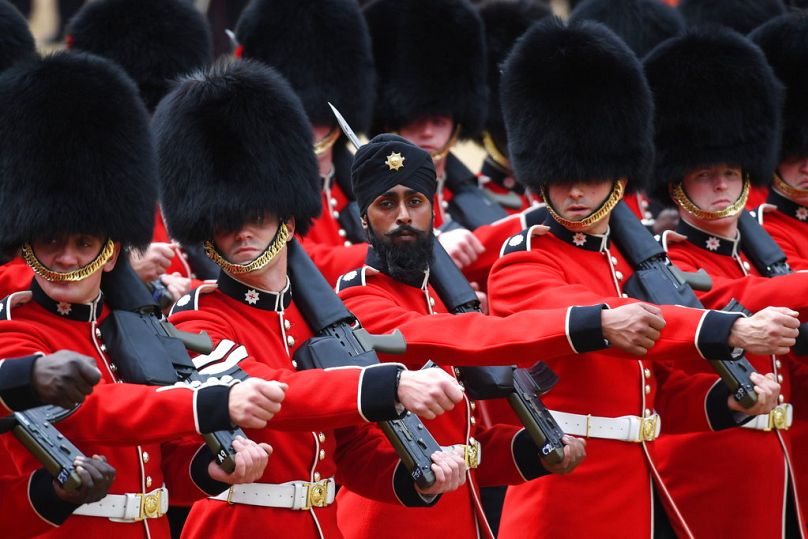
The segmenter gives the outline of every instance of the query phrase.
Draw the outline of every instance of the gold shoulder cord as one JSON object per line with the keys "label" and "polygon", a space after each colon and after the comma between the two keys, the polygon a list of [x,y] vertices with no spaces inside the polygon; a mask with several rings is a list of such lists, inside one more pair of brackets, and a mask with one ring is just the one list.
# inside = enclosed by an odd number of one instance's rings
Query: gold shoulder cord
{"label": "gold shoulder cord", "polygon": [[338,127],[334,127],[332,130],[321,139],[315,142],[314,147],[314,151],[316,156],[320,156],[333,146],[339,137],[340,133],[340,129]]}
{"label": "gold shoulder cord", "polygon": [[237,264],[227,261],[217,250],[211,241],[207,241],[203,244],[206,255],[222,268],[226,272],[232,274],[241,274],[256,271],[263,268],[273,260],[285,245],[290,236],[289,231],[285,223],[282,222],[274,239],[261,255],[251,262],[247,264]]}
{"label": "gold shoulder cord", "polygon": [[511,173],[512,170],[510,161],[507,156],[500,151],[493,139],[489,131],[483,131],[483,142],[484,148],[493,161],[505,172]]}
{"label": "gold shoulder cord", "polygon": [[776,172],[772,182],[773,187],[787,197],[791,199],[804,197],[808,194],[808,190],[794,187],[789,184],[782,179]]}
{"label": "gold shoulder cord", "polygon": [[574,221],[566,219],[559,215],[553,207],[547,194],[545,185],[541,185],[541,194],[545,202],[549,213],[556,221],[569,230],[574,231],[581,231],[589,228],[596,223],[609,215],[609,214],[623,197],[624,191],[623,184],[619,181],[614,181],[610,194],[597,210],[585,218],[579,221]]}
{"label": "gold shoulder cord", "polygon": [[678,206],[698,219],[703,220],[716,220],[736,215],[743,211],[746,205],[749,196],[750,188],[750,181],[748,175],[744,175],[742,192],[737,200],[725,209],[717,211],[709,211],[699,208],[686,194],[683,187],[682,182],[669,185],[669,192],[671,197]]}
{"label": "gold shoulder cord", "polygon": [[95,273],[100,269],[110,260],[114,253],[114,244],[111,239],[107,239],[104,246],[94,260],[86,265],[78,269],[66,272],[60,272],[48,269],[35,255],[30,243],[25,243],[21,248],[21,254],[23,258],[36,274],[45,279],[51,282],[73,282],[80,281]]}

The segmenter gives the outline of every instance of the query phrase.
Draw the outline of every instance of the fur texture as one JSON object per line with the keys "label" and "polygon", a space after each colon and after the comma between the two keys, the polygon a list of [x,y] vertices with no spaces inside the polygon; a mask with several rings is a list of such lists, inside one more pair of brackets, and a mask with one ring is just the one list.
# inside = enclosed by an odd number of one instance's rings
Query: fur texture
{"label": "fur texture", "polygon": [[35,55],[35,43],[30,31],[26,20],[14,6],[5,0],[0,0],[0,73],[16,62]]}
{"label": "fur texture", "polygon": [[763,51],[778,78],[786,87],[786,94],[783,118],[783,130],[781,152],[781,158],[808,155],[808,13],[803,12],[781,16],[766,23],[753,32],[750,37]]}
{"label": "fur texture", "polygon": [[127,245],[144,247],[151,239],[156,201],[156,162],[148,125],[148,115],[134,85],[121,69],[105,59],[84,53],[61,53],[48,57],[17,64],[5,72],[0,80],[0,195],[0,246],[12,249],[27,241],[60,233],[87,233],[110,237]]}
{"label": "fur texture", "polygon": [[623,39],[640,59],[658,44],[667,39],[683,34],[685,30],[684,18],[673,8],[658,0],[586,0],[578,5],[570,16],[570,21],[591,20],[603,23]]}
{"label": "fur texture", "polygon": [[668,201],[667,186],[669,182],[680,180],[687,172],[698,167],[725,163],[741,166],[756,184],[767,185],[777,162],[780,133],[780,111],[782,90],[760,49],[738,33],[726,28],[714,27],[693,30],[684,36],[667,41],[654,50],[645,60],[645,71],[655,97],[656,110],[655,127],[656,158],[654,179],[655,195],[660,201]]}
{"label": "fur texture", "polygon": [[305,234],[311,222],[321,211],[319,170],[312,148],[312,132],[300,101],[284,78],[274,70],[257,61],[240,60],[216,64],[209,72],[199,72],[183,80],[158,106],[153,123],[158,149],[161,183],[161,203],[171,236],[183,243],[194,244],[211,239],[216,229],[234,230],[259,213],[267,212],[279,217],[295,217],[298,233]]}
{"label": "fur texture", "polygon": [[375,74],[367,24],[355,0],[253,0],[241,15],[236,30],[238,40],[243,49],[243,57],[257,59],[277,69],[289,82],[300,98],[312,124],[330,126],[338,124],[327,103],[332,102],[356,131],[364,131],[369,127],[375,91]]}
{"label": "fur texture", "polygon": [[586,21],[566,27],[558,19],[548,18],[533,25],[517,43],[505,64],[501,86],[503,112],[507,130],[511,160],[517,179],[534,190],[543,184],[626,177],[631,189],[641,189],[653,164],[652,100],[640,64],[631,50],[609,29],[598,23]]}
{"label": "fur texture", "polygon": [[160,99],[168,92],[172,82],[181,75],[209,65],[212,60],[212,40],[206,19],[189,0],[98,0],[86,4],[69,23],[67,42],[71,48],[94,53],[113,60],[122,66],[138,85],[142,96],[149,110],[153,111]]}
{"label": "fur texture", "polygon": [[786,12],[786,8],[782,0],[681,0],[677,8],[683,16],[688,26],[694,26],[702,24],[719,24],[735,30],[742,34],[746,34],[767,21]]}
{"label": "fur texture", "polygon": [[484,26],[487,57],[488,106],[485,127],[497,141],[506,141],[505,129],[499,96],[499,92],[502,64],[516,41],[528,28],[532,23],[552,14],[550,8],[545,4],[536,0],[496,0],[480,6],[479,12]]}
{"label": "fur texture", "polygon": [[364,11],[370,31],[378,79],[378,90],[372,129],[374,134],[398,129],[422,116],[431,114],[450,116],[463,127],[462,138],[472,137],[482,128],[487,100],[485,56],[482,23],[476,10],[465,0],[377,0],[366,6]]}

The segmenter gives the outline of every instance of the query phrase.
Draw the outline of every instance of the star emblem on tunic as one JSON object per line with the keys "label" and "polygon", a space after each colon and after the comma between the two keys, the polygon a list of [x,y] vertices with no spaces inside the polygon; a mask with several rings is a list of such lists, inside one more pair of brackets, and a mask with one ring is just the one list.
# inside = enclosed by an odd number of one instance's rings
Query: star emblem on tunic
{"label": "star emblem on tunic", "polygon": [[801,221],[805,221],[808,217],[808,208],[800,206],[796,211],[796,218]]}
{"label": "star emblem on tunic", "polygon": [[250,288],[245,294],[245,300],[248,304],[253,305],[257,303],[260,298],[259,293],[255,290]]}
{"label": "star emblem on tunic", "polygon": [[720,246],[720,241],[718,238],[710,236],[706,241],[706,248],[711,251],[717,251],[717,250]]}
{"label": "star emblem on tunic", "polygon": [[385,163],[389,168],[389,170],[393,170],[396,171],[403,167],[405,158],[399,152],[393,152],[387,156],[387,159]]}
{"label": "star emblem on tunic", "polygon": [[61,302],[57,304],[56,309],[59,315],[65,316],[69,315],[72,309],[72,306],[68,303],[65,302]]}
{"label": "star emblem on tunic", "polygon": [[580,247],[584,245],[586,243],[587,239],[586,235],[583,233],[579,232],[575,234],[574,233],[572,240],[574,244],[575,245]]}

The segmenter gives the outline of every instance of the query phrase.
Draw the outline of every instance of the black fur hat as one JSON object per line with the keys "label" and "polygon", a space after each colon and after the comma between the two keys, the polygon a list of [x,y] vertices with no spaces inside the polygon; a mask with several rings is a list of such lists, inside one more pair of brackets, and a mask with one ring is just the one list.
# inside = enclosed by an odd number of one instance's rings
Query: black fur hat
{"label": "black fur hat", "polygon": [[652,167],[653,159],[652,100],[640,63],[628,46],[606,27],[598,23],[586,21],[566,27],[557,18],[547,18],[533,25],[517,43],[505,64],[501,85],[502,105],[507,131],[512,165],[519,181],[535,190],[543,184],[626,177],[630,189],[641,190]]}
{"label": "black fur hat", "polygon": [[483,22],[487,55],[488,104],[485,128],[499,143],[506,140],[504,124],[499,96],[499,92],[502,64],[516,41],[528,28],[532,23],[553,13],[546,4],[537,0],[496,0],[483,4],[478,10]]}
{"label": "black fur hat", "polygon": [[626,42],[640,59],[658,44],[666,39],[683,34],[685,30],[685,22],[682,16],[672,7],[659,0],[586,0],[577,5],[570,16],[570,22],[585,20],[593,20],[605,24]]}
{"label": "black fur hat", "polygon": [[786,8],[782,0],[681,0],[678,7],[688,26],[694,26],[702,24],[719,24],[735,30],[745,35],[770,19],[786,13]]}
{"label": "black fur hat", "polygon": [[655,197],[662,201],[668,201],[667,183],[681,180],[686,173],[698,167],[726,163],[742,167],[756,184],[767,185],[777,162],[780,134],[781,87],[760,49],[743,36],[727,28],[714,26],[690,31],[684,36],[666,41],[651,52],[644,62],[645,72],[655,97],[655,130],[656,158],[654,179]]}
{"label": "black fur hat", "polygon": [[780,158],[808,155],[808,13],[802,12],[785,15],[772,20],[755,30],[749,37],[762,49],[777,77],[786,86],[786,94],[783,118],[783,132]]}
{"label": "black fur hat", "polygon": [[242,13],[236,31],[242,57],[260,60],[278,70],[289,82],[300,98],[312,125],[336,126],[336,120],[327,103],[332,102],[355,130],[364,131],[368,128],[372,114],[375,89],[375,75],[368,28],[356,0],[253,0]]}
{"label": "black fur hat", "polygon": [[487,100],[485,54],[482,23],[476,9],[465,0],[376,0],[365,7],[364,11],[370,31],[378,81],[378,90],[372,128],[373,133],[396,130],[424,115],[432,114],[449,116],[463,127],[461,137],[473,137],[482,128]]}
{"label": "black fur hat", "polygon": [[198,72],[185,78],[158,106],[153,122],[157,145],[161,182],[161,204],[171,236],[182,243],[193,244],[212,239],[215,229],[236,230],[255,215],[267,212],[282,218],[295,217],[297,233],[305,234],[311,222],[321,211],[319,170],[312,148],[312,132],[300,101],[284,78],[273,69],[259,62],[246,60],[233,60],[218,63],[207,72]]}
{"label": "black fur hat", "polygon": [[160,99],[169,91],[172,81],[182,75],[207,66],[212,60],[212,39],[207,22],[203,14],[197,11],[190,0],[98,0],[88,3],[71,19],[66,40],[70,48],[90,52],[112,59],[122,66],[138,85],[142,96],[149,110],[153,111]]}
{"label": "black fur hat", "polygon": [[35,55],[35,43],[25,18],[12,4],[4,0],[0,0],[0,73],[16,62]]}
{"label": "black fur hat", "polygon": [[147,113],[130,78],[117,66],[105,59],[84,53],[59,53],[49,57],[18,63],[6,71],[0,79],[0,176],[0,243],[3,249],[14,248],[30,240],[61,233],[86,233],[109,237],[126,245],[142,247],[151,241],[157,190],[155,153],[150,136]]}

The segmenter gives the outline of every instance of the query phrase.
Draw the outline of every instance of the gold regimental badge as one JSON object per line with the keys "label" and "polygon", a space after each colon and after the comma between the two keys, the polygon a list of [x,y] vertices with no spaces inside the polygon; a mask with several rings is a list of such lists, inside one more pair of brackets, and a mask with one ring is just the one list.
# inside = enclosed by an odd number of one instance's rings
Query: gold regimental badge
{"label": "gold regimental badge", "polygon": [[404,162],[405,158],[400,153],[396,152],[392,152],[387,158],[385,163],[389,168],[389,170],[397,171],[404,166]]}

